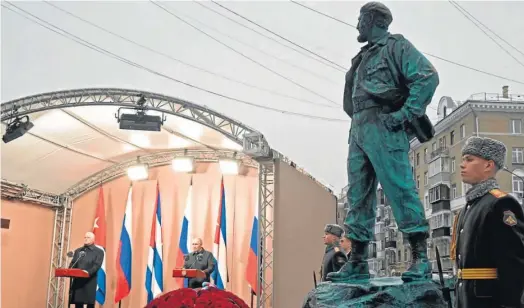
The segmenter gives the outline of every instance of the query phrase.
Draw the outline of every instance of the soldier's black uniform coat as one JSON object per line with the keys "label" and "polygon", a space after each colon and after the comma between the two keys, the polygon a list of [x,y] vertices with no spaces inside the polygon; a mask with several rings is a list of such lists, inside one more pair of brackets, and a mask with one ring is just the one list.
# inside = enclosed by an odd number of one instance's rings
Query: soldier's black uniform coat
{"label": "soldier's black uniform coat", "polygon": [[[97,280],[97,274],[103,262],[104,255],[104,251],[94,245],[90,245],[88,246],[84,246],[75,250],[73,257],[69,266],[70,267],[74,264],[74,268],[85,270],[89,273],[89,278],[73,278],[72,286],[70,292],[70,304],[95,304]],[[80,256],[81,251],[85,252],[85,256],[81,257]]]}
{"label": "soldier's black uniform coat", "polygon": [[347,258],[343,251],[342,251],[337,247],[329,245],[326,249],[323,259],[321,269],[321,275],[322,281],[326,281],[327,274],[333,272],[339,271],[342,266],[347,262]]}
{"label": "soldier's black uniform coat", "polygon": [[514,198],[496,189],[482,196],[469,201],[459,215],[454,232],[456,236],[456,249],[455,258],[457,269],[474,268],[497,268],[497,279],[485,280],[458,280],[456,284],[456,308],[486,308],[509,307],[520,308],[524,307],[523,297],[524,289],[524,216],[522,208]]}

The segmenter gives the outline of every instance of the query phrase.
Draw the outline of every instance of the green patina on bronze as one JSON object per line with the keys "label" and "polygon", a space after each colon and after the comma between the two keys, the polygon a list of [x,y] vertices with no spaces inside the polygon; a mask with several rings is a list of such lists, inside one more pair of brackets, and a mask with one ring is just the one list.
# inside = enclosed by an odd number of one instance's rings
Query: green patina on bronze
{"label": "green patina on bronze", "polygon": [[[435,281],[430,280],[414,282],[405,284],[399,277],[390,277],[384,278],[372,279],[366,283],[356,284],[326,283],[322,283],[314,290],[309,293],[302,307],[303,308],[367,308],[372,307],[391,308],[396,307],[409,308],[448,308],[448,304],[445,301],[439,283]],[[453,287],[454,279],[447,279],[446,286]]]}
{"label": "green patina on bronze", "polygon": [[423,207],[419,198],[408,157],[410,139],[416,136],[422,143],[430,140],[434,134],[434,128],[425,113],[439,83],[438,75],[432,64],[402,35],[388,33],[388,27],[393,18],[390,10],[383,4],[371,1],[362,7],[357,28],[359,32],[358,41],[366,44],[352,61],[352,66],[347,74],[344,95],[344,110],[352,119],[349,138],[348,172],[349,188],[348,193],[349,211],[345,221],[346,235],[353,243],[353,251],[350,259],[339,272],[329,274],[327,279],[336,282],[352,283],[356,280],[369,278],[367,245],[372,240],[376,214],[376,190],[379,181],[391,205],[399,230],[407,236],[412,250],[413,261],[407,272],[401,274],[404,282],[427,280],[431,277],[431,266],[427,258],[427,241],[429,226],[425,218]]}

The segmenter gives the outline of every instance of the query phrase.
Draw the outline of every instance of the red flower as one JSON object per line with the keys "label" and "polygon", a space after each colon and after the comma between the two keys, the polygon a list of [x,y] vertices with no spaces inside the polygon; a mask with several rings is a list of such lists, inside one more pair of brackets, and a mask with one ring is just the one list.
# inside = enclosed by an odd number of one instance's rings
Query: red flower
{"label": "red flower", "polygon": [[147,308],[249,308],[247,304],[241,299],[239,297],[228,291],[220,290],[212,287],[207,289],[202,289],[198,291],[191,289],[179,289],[165,293],[156,298],[145,307]]}

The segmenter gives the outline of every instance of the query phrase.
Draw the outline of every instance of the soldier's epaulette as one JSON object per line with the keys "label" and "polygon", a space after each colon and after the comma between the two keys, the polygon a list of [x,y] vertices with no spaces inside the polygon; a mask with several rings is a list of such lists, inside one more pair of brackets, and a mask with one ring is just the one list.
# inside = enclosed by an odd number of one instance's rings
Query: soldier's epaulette
{"label": "soldier's epaulette", "polygon": [[339,252],[340,250],[340,248],[335,246],[334,248],[335,252]]}
{"label": "soldier's epaulette", "polygon": [[497,198],[501,198],[507,196],[507,193],[504,192],[499,189],[492,189],[494,190],[490,190],[490,194],[491,194],[495,197]]}

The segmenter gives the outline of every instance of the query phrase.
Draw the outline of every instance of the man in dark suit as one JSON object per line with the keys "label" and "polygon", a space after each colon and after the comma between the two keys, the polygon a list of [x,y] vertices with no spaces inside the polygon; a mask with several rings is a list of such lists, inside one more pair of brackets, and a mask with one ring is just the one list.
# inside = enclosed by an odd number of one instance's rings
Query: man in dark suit
{"label": "man in dark suit", "polygon": [[74,304],[76,308],[83,308],[85,304],[89,308],[94,308],[96,297],[97,274],[103,262],[104,254],[103,250],[94,245],[95,235],[91,232],[86,232],[84,239],[84,245],[74,251],[74,254],[69,267],[81,269],[85,272],[89,274],[89,278],[73,278],[73,279],[70,291],[70,304]]}
{"label": "man in dark suit", "polygon": [[205,250],[202,246],[202,239],[198,238],[194,238],[192,242],[192,248],[193,252],[185,256],[183,268],[188,269],[195,269],[202,270],[206,274],[206,278],[189,278],[188,283],[189,287],[194,289],[197,288],[202,288],[202,284],[205,282],[210,282],[210,274],[214,271],[215,267],[215,263],[214,258],[211,252]]}
{"label": "man in dark suit", "polygon": [[524,216],[523,209],[513,197],[501,191],[495,177],[498,170],[504,167],[504,162],[506,155],[506,148],[501,142],[489,138],[471,137],[467,141],[462,151],[461,175],[463,182],[473,185],[465,194],[466,206],[455,218],[451,251],[451,255],[456,261],[457,272],[456,295],[456,308],[520,308],[524,307],[523,295],[524,291]]}

